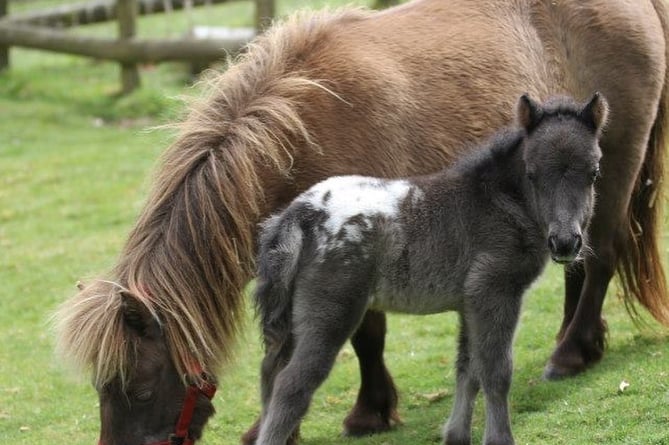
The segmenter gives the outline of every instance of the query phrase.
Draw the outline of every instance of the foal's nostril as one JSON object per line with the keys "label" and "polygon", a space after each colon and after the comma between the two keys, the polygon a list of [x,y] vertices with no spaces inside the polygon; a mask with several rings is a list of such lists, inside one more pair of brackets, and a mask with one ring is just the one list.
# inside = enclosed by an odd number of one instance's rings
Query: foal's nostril
{"label": "foal's nostril", "polygon": [[582,236],[579,234],[577,234],[573,237],[575,238],[574,243],[574,252],[577,253],[579,252],[582,246]]}
{"label": "foal's nostril", "polygon": [[557,252],[558,247],[557,246],[557,236],[554,234],[553,234],[549,236],[548,241],[549,248],[551,251],[552,252]]}

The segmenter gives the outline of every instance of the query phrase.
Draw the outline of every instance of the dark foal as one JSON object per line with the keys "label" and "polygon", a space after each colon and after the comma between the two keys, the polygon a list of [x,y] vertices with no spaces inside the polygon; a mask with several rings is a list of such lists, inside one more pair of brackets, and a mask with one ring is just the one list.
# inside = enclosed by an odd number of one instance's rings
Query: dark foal
{"label": "dark foal", "polygon": [[600,151],[598,140],[607,111],[606,101],[596,93],[588,104],[579,107],[570,98],[555,98],[540,106],[524,95],[518,103],[518,119],[522,128],[501,130],[485,145],[452,167],[432,175],[395,180],[358,176],[333,177],[310,188],[291,203],[287,209],[264,222],[260,237],[259,278],[256,297],[262,323],[266,352],[261,371],[263,411],[256,445],[285,445],[297,429],[314,393],[328,375],[342,345],[353,335],[368,309],[418,314],[458,311],[461,323],[457,369],[457,388],[453,411],[444,431],[446,445],[470,445],[472,411],[477,393],[482,388],[486,402],[485,445],[513,445],[507,399],[512,377],[512,343],[525,289],[540,275],[549,256],[558,263],[570,263],[581,253],[587,226],[594,208],[594,185],[599,172]]}

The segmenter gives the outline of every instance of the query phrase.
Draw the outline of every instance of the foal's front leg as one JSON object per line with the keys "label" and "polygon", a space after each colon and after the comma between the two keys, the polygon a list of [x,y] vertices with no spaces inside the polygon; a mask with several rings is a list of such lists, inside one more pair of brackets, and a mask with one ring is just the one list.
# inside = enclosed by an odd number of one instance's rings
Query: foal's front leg
{"label": "foal's front leg", "polygon": [[512,379],[512,343],[521,305],[521,293],[511,292],[505,293],[501,292],[493,296],[489,295],[475,299],[469,307],[470,311],[466,314],[470,328],[470,345],[472,352],[472,365],[476,369],[486,402],[486,425],[484,437],[484,445],[511,445],[515,443],[511,431],[508,398]]}
{"label": "foal's front leg", "polygon": [[458,357],[456,366],[457,374],[455,402],[452,413],[444,430],[444,439],[446,445],[471,445],[471,427],[472,415],[476,396],[479,391],[480,385],[476,373],[471,364],[471,350],[469,342],[469,335],[467,323],[461,313],[460,318],[461,326],[459,336]]}

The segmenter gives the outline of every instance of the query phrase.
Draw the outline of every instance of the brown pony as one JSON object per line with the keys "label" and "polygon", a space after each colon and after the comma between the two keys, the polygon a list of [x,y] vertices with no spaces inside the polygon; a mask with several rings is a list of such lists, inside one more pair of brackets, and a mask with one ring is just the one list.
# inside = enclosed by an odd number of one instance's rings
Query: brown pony
{"label": "brown pony", "polygon": [[[333,175],[352,174],[394,177],[428,173],[453,162],[460,154],[456,148],[473,144],[511,121],[512,104],[523,91],[539,99],[563,93],[583,100],[591,91],[601,91],[611,103],[610,121],[600,143],[603,151],[597,208],[588,238],[595,254],[565,271],[566,293],[563,324],[545,373],[550,379],[579,373],[602,357],[605,332],[601,311],[607,285],[618,269],[629,309],[634,315],[638,302],[662,323],[669,323],[667,291],[657,246],[658,208],[666,125],[668,14],[663,0],[563,0],[418,0],[380,13],[352,10],[297,15],[276,26],[254,42],[237,62],[211,80],[205,97],[194,104],[172,147],[166,151],[152,191],[108,281],[94,281],[62,306],[57,315],[60,350],[82,368],[90,370],[101,401],[101,444],[132,445],[171,440],[196,441],[213,410],[210,400],[216,374],[229,357],[244,310],[242,289],[253,276],[257,223],[316,182]],[[396,418],[396,392],[383,360],[385,315],[368,311],[351,342],[360,359],[362,383],[357,401],[344,424],[348,434],[362,434],[388,429]],[[257,433],[253,427],[243,440],[253,444]]]}

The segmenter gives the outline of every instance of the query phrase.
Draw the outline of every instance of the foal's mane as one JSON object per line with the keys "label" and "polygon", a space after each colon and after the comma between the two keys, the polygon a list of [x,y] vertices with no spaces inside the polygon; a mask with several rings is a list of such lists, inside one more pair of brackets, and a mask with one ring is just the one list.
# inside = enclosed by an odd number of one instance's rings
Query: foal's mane
{"label": "foal's mane", "polygon": [[498,164],[500,159],[505,158],[514,153],[526,136],[525,130],[517,128],[508,127],[494,133],[488,140],[474,149],[465,151],[466,154],[455,163],[451,169],[461,175],[480,174],[486,172],[489,168]]}
{"label": "foal's mane", "polygon": [[[518,124],[513,127],[507,127],[497,131],[477,148],[465,150],[465,155],[456,162],[452,168],[460,174],[484,173],[491,167],[497,165],[500,160],[513,154],[528,135],[526,130]],[[549,124],[554,120],[574,119],[583,125],[585,124],[581,115],[582,107],[569,97],[563,96],[553,96],[543,103],[540,116],[535,128]]]}
{"label": "foal's mane", "polygon": [[150,195],[123,249],[110,281],[96,280],[62,305],[55,316],[58,338],[58,349],[80,369],[92,371],[95,385],[99,388],[118,376],[125,384],[134,359],[134,339],[123,323],[123,305],[121,291],[129,291],[161,323],[167,344],[178,372],[184,376],[197,361],[205,371],[215,373],[230,358],[235,337],[244,313],[243,289],[254,272],[254,243],[255,225],[263,211],[264,194],[259,169],[260,165],[288,176],[295,146],[299,144],[318,149],[317,143],[309,133],[298,111],[305,95],[317,88],[328,89],[293,65],[339,21],[363,18],[366,14],[358,9],[338,12],[298,14],[288,19],[282,26],[274,27],[250,44],[246,52],[224,72],[207,80],[206,95],[191,104],[188,116],[179,126],[177,139],[163,155]]}

